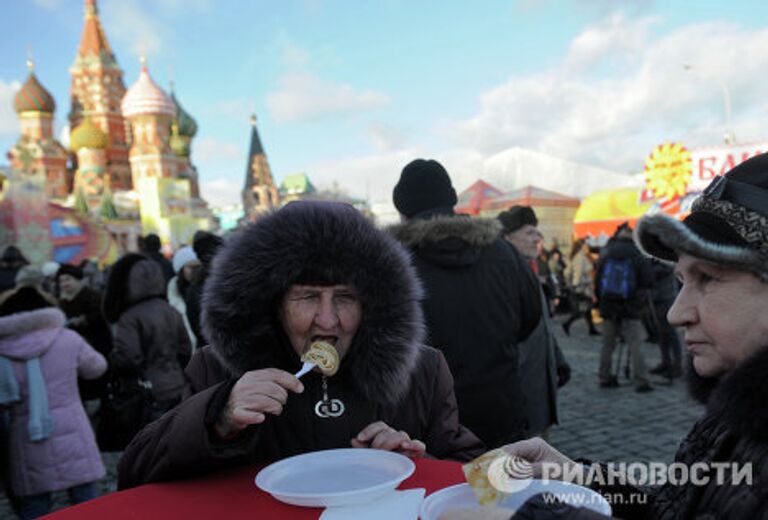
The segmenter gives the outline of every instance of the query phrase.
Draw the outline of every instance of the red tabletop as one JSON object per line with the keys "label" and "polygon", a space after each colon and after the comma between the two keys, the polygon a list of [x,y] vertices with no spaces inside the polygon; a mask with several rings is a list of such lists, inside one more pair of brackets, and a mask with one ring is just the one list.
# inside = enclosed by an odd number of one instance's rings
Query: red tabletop
{"label": "red tabletop", "polygon": [[[66,508],[47,516],[46,518],[88,520],[150,519],[154,518],[171,519],[176,518],[188,520],[198,518],[265,520],[317,520],[323,509],[293,506],[281,503],[256,487],[254,481],[259,468],[249,467],[183,481],[157,484],[150,484],[110,494],[73,507]],[[460,463],[422,458],[414,460],[416,467],[414,474],[400,485],[399,489],[425,488],[427,494],[451,485],[463,482],[464,478]]]}

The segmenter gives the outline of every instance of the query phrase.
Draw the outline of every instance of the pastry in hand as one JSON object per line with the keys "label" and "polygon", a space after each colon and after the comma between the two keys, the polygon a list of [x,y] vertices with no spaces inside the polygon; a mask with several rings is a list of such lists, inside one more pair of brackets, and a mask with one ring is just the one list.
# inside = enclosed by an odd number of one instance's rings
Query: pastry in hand
{"label": "pastry in hand", "polygon": [[333,376],[337,371],[339,367],[340,361],[338,353],[334,346],[324,341],[316,341],[311,344],[309,349],[305,352],[301,358],[301,362],[308,362],[315,363],[324,376]]}

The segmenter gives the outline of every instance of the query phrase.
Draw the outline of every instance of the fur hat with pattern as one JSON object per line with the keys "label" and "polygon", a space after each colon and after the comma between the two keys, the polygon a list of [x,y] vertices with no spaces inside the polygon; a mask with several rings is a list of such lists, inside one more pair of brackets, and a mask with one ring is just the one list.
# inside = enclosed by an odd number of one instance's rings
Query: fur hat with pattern
{"label": "fur hat with pattern", "polygon": [[725,174],[714,179],[692,206],[692,211],[682,222],[663,214],[646,216],[639,221],[635,234],[635,240],[642,251],[649,255],[668,261],[676,261],[678,253],[685,253],[726,267],[754,272],[763,282],[768,282],[768,154],[761,154],[742,163]]}

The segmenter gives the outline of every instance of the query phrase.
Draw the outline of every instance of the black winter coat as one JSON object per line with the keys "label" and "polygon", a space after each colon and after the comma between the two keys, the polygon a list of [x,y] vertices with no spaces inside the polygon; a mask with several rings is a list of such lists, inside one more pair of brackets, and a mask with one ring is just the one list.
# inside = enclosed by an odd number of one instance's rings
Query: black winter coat
{"label": "black winter coat", "polygon": [[[613,516],[627,520],[755,520],[768,518],[768,409],[763,401],[768,393],[768,345],[719,380],[700,379],[689,366],[689,378],[693,381],[694,397],[706,403],[706,414],[696,423],[680,445],[674,460],[690,468],[697,463],[709,464],[713,462],[735,464],[738,472],[751,464],[751,483],[744,478],[737,485],[732,485],[730,468],[726,473],[725,483],[718,484],[713,470],[707,483],[699,485],[686,481],[679,485],[667,484],[657,487],[640,489],[630,486],[594,487],[600,494],[612,494],[615,503],[623,504],[613,506]],[[602,515],[571,509],[559,514],[543,514],[536,517],[552,520],[595,520],[607,518]],[[512,519],[527,518],[524,506]]]}
{"label": "black winter coat", "polygon": [[105,316],[113,321],[113,348],[110,358],[110,367],[115,373],[133,377],[138,376],[150,382],[154,398],[160,402],[168,402],[181,398],[186,386],[183,370],[191,356],[191,345],[182,317],[165,299],[165,285],[163,276],[158,264],[140,255],[131,254],[124,257],[113,266],[107,285],[105,296]]}
{"label": "black winter coat", "polygon": [[428,328],[428,344],[443,351],[454,377],[460,420],[491,448],[519,440],[526,428],[524,398],[520,384],[518,344],[536,328],[541,316],[539,281],[519,254],[499,237],[500,225],[496,220],[472,219],[462,216],[445,216],[430,220],[415,220],[391,228],[392,234],[413,252],[414,263],[426,289],[426,299],[422,301]]}

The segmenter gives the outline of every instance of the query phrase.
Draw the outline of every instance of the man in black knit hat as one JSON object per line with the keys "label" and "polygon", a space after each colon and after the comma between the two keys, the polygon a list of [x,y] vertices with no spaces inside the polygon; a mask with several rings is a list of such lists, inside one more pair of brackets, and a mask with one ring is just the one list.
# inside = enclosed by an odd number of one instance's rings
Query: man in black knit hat
{"label": "man in black knit hat", "polygon": [[418,159],[405,166],[393,193],[394,204],[405,222],[390,229],[391,233],[412,251],[415,266],[426,288],[427,296],[423,303],[428,329],[428,343],[443,351],[455,379],[455,389],[461,422],[475,433],[490,448],[521,438],[526,430],[525,401],[520,384],[518,344],[536,328],[541,316],[538,281],[519,254],[500,238],[501,224],[495,219],[473,219],[454,213],[457,196],[447,172],[438,161]]}

